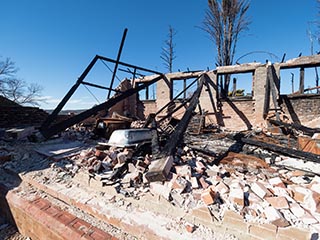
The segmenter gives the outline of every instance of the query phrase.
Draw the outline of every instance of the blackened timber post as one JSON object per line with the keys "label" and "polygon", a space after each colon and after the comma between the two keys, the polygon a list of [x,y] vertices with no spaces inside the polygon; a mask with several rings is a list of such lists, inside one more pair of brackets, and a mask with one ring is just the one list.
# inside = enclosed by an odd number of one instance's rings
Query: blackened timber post
{"label": "blackened timber post", "polygon": [[[126,28],[124,31],[120,46],[117,57],[113,73],[110,84],[110,89],[112,89],[114,81],[118,67],[122,51],[124,43],[128,29]],[[107,99],[109,99],[111,94],[111,90],[109,90],[108,94]]]}
{"label": "blackened timber post", "polygon": [[79,86],[83,81],[89,72],[97,61],[99,57],[96,55],[84,71],[78,79],[77,82],[76,82],[65,96],[54,110],[47,118],[41,126],[40,130],[41,129],[44,129],[49,127],[50,124],[54,121],[56,117],[77,89]]}
{"label": "blackened timber post", "polygon": [[135,68],[134,67],[134,72],[132,74],[132,86],[135,86],[135,82],[136,74],[137,69]]}
{"label": "blackened timber post", "polygon": [[185,100],[187,96],[186,91],[187,84],[186,81],[188,80],[184,79],[183,80],[183,88],[184,92],[183,97]]}
{"label": "blackened timber post", "polygon": [[184,133],[187,128],[192,116],[194,111],[196,107],[199,102],[199,98],[205,79],[204,75],[202,75],[200,79],[198,88],[197,89],[194,93],[192,97],[188,107],[180,122],[178,124],[174,132],[171,136],[169,141],[166,144],[163,149],[162,154],[167,155],[172,155],[178,143],[181,139]]}
{"label": "blackened timber post", "polygon": [[237,85],[237,79],[235,78],[233,78],[233,84],[232,97],[236,95]]}
{"label": "blackened timber post", "polygon": [[304,93],[304,77],[305,73],[304,68],[300,68],[300,80],[299,89],[299,93],[302,94]]}
{"label": "blackened timber post", "polygon": [[147,88],[144,90],[146,90],[145,95],[146,100],[149,100],[149,87],[145,87]]}
{"label": "blackened timber post", "polygon": [[155,115],[157,115],[170,105],[172,103],[176,100],[190,88],[193,84],[199,80],[199,77],[198,77],[191,83],[175,97],[173,98],[169,98],[172,100],[170,101],[155,113]]}

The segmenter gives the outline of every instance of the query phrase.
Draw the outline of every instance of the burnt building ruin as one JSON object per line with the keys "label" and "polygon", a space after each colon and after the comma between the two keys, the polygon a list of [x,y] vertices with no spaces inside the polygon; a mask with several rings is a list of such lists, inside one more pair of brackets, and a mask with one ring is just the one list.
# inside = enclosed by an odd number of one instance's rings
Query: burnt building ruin
{"label": "burnt building ruin", "polygon": [[[319,87],[305,88],[304,80],[305,70],[320,66],[320,55],[302,57],[279,63],[252,63],[221,67],[211,70],[179,72],[165,74],[119,61],[121,50],[116,60],[96,55],[83,73],[50,115],[43,114],[42,110],[23,107],[1,99],[0,118],[1,127],[0,138],[0,214],[17,227],[20,233],[33,239],[261,239],[318,239],[320,228],[320,141],[320,102]],[[106,101],[78,114],[60,118],[59,113],[75,91],[81,84],[106,90]],[[112,78],[106,87],[86,81],[86,77],[97,61],[105,61],[115,64]],[[300,74],[298,91],[287,95],[281,92],[281,71],[297,68]],[[253,87],[247,95],[238,87],[235,79],[229,94],[220,92],[224,77],[245,74],[251,77],[246,80]],[[113,79],[120,68],[129,74],[118,87],[114,87]],[[16,119],[14,127],[21,125],[21,130],[13,129],[9,119]],[[27,114],[17,119],[17,111]],[[307,93],[313,89],[317,93]]]}

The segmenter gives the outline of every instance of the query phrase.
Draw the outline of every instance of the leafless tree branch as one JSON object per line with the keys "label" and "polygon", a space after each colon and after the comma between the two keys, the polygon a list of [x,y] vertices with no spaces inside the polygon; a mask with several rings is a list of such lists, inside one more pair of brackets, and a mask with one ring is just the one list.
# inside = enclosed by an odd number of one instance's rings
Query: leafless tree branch
{"label": "leafless tree branch", "polygon": [[166,68],[167,68],[169,72],[172,72],[173,64],[173,60],[176,58],[174,49],[175,47],[175,43],[174,45],[173,39],[177,32],[176,31],[172,26],[169,26],[169,29],[168,38],[165,42],[165,47],[162,47],[162,50],[160,58],[164,61],[164,64]]}
{"label": "leafless tree branch", "polygon": [[[232,65],[234,58],[238,41],[240,34],[248,29],[250,22],[246,14],[248,10],[250,5],[248,0],[208,0],[208,10],[206,11],[204,20],[201,28],[206,32],[207,32],[210,38],[214,43],[216,45],[217,53],[216,61],[218,66],[223,66]],[[226,76],[225,79],[223,88],[224,92],[228,92],[229,85],[230,81],[230,77]]]}
{"label": "leafless tree branch", "polygon": [[16,77],[16,74],[18,70],[15,65],[15,63],[8,58],[0,62],[0,95],[5,97],[19,104],[28,105],[39,106],[39,100],[43,89],[40,85],[36,84],[31,84],[29,85],[24,81]]}

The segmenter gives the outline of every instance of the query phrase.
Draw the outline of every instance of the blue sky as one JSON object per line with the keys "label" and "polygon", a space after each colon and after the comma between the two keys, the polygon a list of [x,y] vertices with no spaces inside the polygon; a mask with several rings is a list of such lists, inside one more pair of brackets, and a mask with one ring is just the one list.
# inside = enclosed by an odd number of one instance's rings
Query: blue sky
{"label": "blue sky", "polygon": [[[215,61],[215,48],[204,31],[199,28],[203,20],[207,4],[207,0],[164,0],[160,1],[134,0],[125,0],[121,1],[111,0],[53,0],[2,0],[0,15],[0,53],[1,59],[9,57],[14,61],[19,69],[18,76],[29,83],[34,82],[45,87],[42,93],[47,103],[40,104],[43,109],[51,109],[55,107],[81,74],[92,59],[97,54],[116,59],[117,53],[124,29],[129,28],[121,57],[121,61],[162,72],[167,72],[160,57],[168,31],[169,24],[176,29],[177,33],[174,39],[176,46],[175,50],[177,58],[174,62],[173,70],[194,70],[213,69]],[[310,55],[310,42],[307,32],[308,28],[314,31],[315,27],[310,22],[319,19],[317,0],[270,0],[266,1],[258,0],[252,0],[248,14],[252,22],[248,30],[240,38],[236,54],[236,59],[251,51],[266,51],[277,55],[279,59],[273,58],[266,54],[252,54],[240,59],[241,63],[257,61],[264,62],[267,58],[273,62],[280,61],[285,52],[287,59],[295,58],[301,53],[305,55]],[[68,109],[86,108],[98,103],[84,87],[80,87],[67,106]],[[88,81],[108,85],[111,74],[101,63],[95,68]],[[291,92],[290,77],[290,72],[283,72],[283,92]],[[306,85],[314,86],[314,70],[308,69],[306,73],[306,77],[310,76],[310,81]],[[101,103],[105,97],[107,92],[91,90]],[[250,80],[241,80],[240,87],[246,88],[251,85]],[[294,72],[296,78],[295,83],[297,90],[298,78],[298,72]],[[315,43],[315,51],[319,51],[319,45]]]}

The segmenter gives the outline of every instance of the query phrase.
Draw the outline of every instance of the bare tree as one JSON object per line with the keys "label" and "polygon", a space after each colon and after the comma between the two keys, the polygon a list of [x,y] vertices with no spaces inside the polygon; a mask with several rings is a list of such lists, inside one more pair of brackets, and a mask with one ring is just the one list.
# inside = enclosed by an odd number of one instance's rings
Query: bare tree
{"label": "bare tree", "polygon": [[28,105],[39,106],[39,99],[41,95],[42,87],[37,84],[28,84],[22,80],[17,78],[16,74],[18,70],[15,65],[15,63],[8,58],[0,62],[0,95],[5,97],[19,104]]}
{"label": "bare tree", "polygon": [[[216,64],[219,66],[225,66],[232,65],[234,58],[239,37],[240,33],[241,33],[247,30],[250,22],[246,14],[248,10],[250,5],[248,0],[208,0],[208,6],[203,23],[202,29],[209,34],[210,39],[213,41],[216,46],[217,50]],[[229,85],[230,81],[230,76],[225,76],[223,87],[221,85],[221,90],[224,95],[228,92]]]}
{"label": "bare tree", "polygon": [[174,45],[173,39],[177,32],[176,31],[171,25],[169,25],[169,29],[168,38],[165,42],[165,46],[163,47],[162,48],[162,52],[160,57],[164,60],[164,64],[166,68],[167,68],[169,72],[172,72],[173,62],[174,59],[176,58],[174,49],[175,47],[175,43]]}

